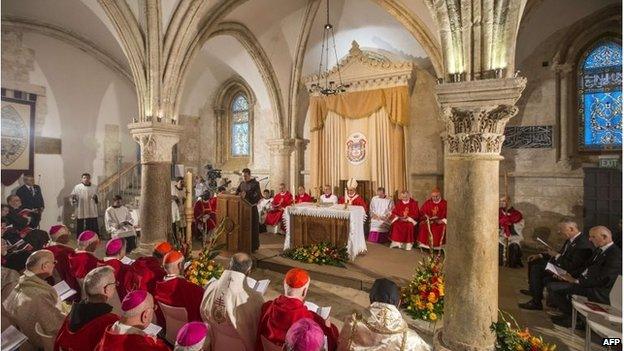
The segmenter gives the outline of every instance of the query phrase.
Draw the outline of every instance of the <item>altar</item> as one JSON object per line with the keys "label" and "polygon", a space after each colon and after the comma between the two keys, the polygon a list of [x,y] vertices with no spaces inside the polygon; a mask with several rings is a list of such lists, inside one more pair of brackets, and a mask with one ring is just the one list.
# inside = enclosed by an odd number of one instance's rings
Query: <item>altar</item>
{"label": "altar", "polygon": [[345,246],[352,262],[359,254],[367,251],[364,229],[364,223],[367,215],[361,206],[349,206],[345,209],[345,205],[321,206],[311,203],[302,203],[288,207],[284,210],[283,219],[286,229],[284,245],[284,250],[296,247],[319,243],[324,241],[340,247]]}

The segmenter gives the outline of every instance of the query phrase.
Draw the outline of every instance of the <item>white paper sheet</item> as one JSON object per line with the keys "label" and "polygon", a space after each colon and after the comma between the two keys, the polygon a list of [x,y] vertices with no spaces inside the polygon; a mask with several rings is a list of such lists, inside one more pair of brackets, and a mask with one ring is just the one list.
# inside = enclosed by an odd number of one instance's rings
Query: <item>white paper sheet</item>
{"label": "white paper sheet", "polygon": [[559,276],[563,276],[567,274],[567,271],[549,262],[548,262],[546,266],[545,270],[549,271]]}
{"label": "white paper sheet", "polygon": [[270,280],[266,279],[258,281],[250,277],[247,277],[247,283],[249,287],[263,295],[264,295],[270,283]]}
{"label": "white paper sheet", "polygon": [[309,310],[316,313],[324,319],[328,319],[331,310],[331,306],[323,307],[321,307],[314,303],[307,300],[304,304],[308,310]]}
{"label": "white paper sheet", "polygon": [[148,334],[151,335],[156,336],[162,329],[163,328],[159,326],[152,323],[150,323],[143,331]]}
{"label": "white paper sheet", "polygon": [[123,264],[128,265],[130,265],[136,261],[126,256],[125,256],[120,260]]}
{"label": "white paper sheet", "polygon": [[77,291],[71,288],[65,281],[61,281],[53,286],[58,295],[60,300],[64,301],[68,298],[72,296],[77,293]]}
{"label": "white paper sheet", "polygon": [[0,348],[4,351],[10,351],[17,350],[23,343],[27,341],[27,337],[13,326],[11,324],[6,330],[2,332],[0,337],[1,339],[1,344]]}
{"label": "white paper sheet", "polygon": [[549,249],[552,249],[550,245],[545,242],[545,241],[538,237],[537,236],[537,241],[544,245],[545,246]]}

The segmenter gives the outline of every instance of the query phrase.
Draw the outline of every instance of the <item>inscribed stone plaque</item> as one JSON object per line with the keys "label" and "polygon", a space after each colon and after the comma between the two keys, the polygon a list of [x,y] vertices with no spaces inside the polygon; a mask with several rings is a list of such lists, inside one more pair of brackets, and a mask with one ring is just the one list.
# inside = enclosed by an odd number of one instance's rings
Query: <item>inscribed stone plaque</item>
{"label": "inscribed stone plaque", "polygon": [[552,126],[511,126],[505,128],[505,140],[502,148],[512,149],[527,148],[552,148],[553,144],[553,139]]}

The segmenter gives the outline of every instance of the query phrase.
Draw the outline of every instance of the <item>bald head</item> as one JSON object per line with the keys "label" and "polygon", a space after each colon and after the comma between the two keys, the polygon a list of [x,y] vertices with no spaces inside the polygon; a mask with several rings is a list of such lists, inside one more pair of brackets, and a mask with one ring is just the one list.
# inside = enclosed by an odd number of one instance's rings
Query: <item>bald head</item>
{"label": "bald head", "polygon": [[33,273],[38,275],[51,276],[54,269],[55,263],[54,255],[51,251],[43,249],[33,252],[28,258],[25,265],[27,270]]}
{"label": "bald head", "polygon": [[235,254],[231,257],[229,265],[229,269],[233,271],[239,272],[244,274],[248,274],[252,267],[253,263],[252,258],[246,253],[240,252]]}
{"label": "bald head", "polygon": [[589,239],[597,248],[602,247],[608,244],[613,242],[612,237],[612,233],[607,227],[603,226],[595,226],[590,229],[589,234]]}

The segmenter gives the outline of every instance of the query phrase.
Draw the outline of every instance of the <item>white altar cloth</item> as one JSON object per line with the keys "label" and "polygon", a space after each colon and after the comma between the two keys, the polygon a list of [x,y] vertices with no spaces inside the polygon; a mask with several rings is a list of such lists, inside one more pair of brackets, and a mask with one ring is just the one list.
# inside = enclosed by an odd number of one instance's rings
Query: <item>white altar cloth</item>
{"label": "white altar cloth", "polygon": [[290,249],[290,234],[291,230],[290,215],[303,215],[324,218],[332,218],[349,219],[349,231],[347,249],[350,258],[353,262],[357,255],[367,251],[364,229],[364,223],[367,217],[363,207],[359,206],[348,206],[346,210],[343,204],[338,204],[331,206],[317,206],[312,203],[300,203],[285,208],[282,219],[286,227],[286,231],[284,245],[284,250]]}

